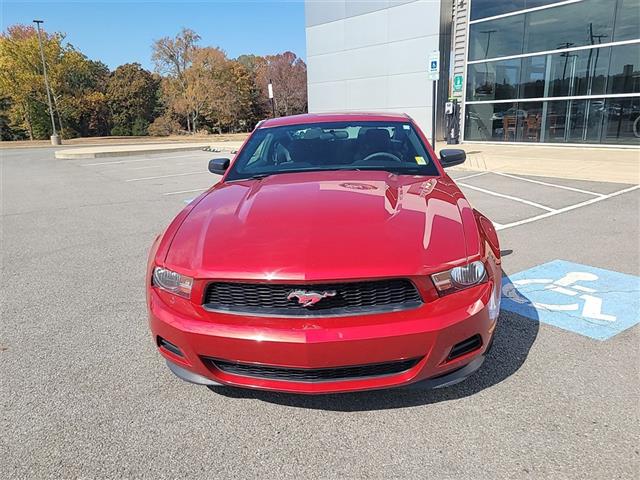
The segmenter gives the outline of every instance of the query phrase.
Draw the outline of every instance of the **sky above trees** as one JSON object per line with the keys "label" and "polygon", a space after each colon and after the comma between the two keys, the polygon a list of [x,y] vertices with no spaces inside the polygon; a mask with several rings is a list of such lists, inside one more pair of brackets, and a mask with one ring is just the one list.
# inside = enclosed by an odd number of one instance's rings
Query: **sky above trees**
{"label": "sky above trees", "polygon": [[3,0],[0,5],[3,28],[15,24],[30,24],[34,18],[44,19],[47,31],[64,32],[67,42],[78,47],[90,58],[99,59],[112,70],[120,65],[131,62],[138,62],[147,70],[153,70],[151,46],[156,39],[173,35],[183,27],[188,27],[198,32],[204,45],[214,45],[224,50],[229,57],[234,58],[244,54],[267,55],[277,52],[292,51],[299,57],[306,59],[305,44],[304,4],[302,0],[203,0],[199,1],[155,0],[112,0],[108,1],[86,0],[56,1]]}

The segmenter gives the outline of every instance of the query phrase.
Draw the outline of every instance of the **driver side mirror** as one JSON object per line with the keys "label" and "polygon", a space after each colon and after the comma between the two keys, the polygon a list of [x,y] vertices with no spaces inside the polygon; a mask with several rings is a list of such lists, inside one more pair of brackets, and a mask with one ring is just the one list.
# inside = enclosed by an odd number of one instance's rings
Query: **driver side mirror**
{"label": "driver side mirror", "polygon": [[466,151],[459,149],[445,149],[440,151],[440,162],[443,168],[446,168],[464,163],[466,159]]}
{"label": "driver side mirror", "polygon": [[226,158],[216,158],[209,161],[208,165],[208,169],[210,173],[221,175],[225,173],[228,168],[230,164],[230,159]]}

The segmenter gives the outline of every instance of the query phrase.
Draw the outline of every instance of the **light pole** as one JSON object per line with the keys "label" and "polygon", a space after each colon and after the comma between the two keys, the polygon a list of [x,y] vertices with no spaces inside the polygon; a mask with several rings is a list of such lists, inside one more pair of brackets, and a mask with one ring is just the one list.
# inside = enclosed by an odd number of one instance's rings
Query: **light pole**
{"label": "light pole", "polygon": [[33,20],[37,27],[38,40],[40,51],[43,69],[46,90],[47,94],[48,102],[53,134],[50,137],[52,145],[60,145],[61,143],[59,135],[57,133],[54,118],[51,95],[49,85],[46,66],[44,51],[41,38],[41,33],[40,24],[44,22],[41,20]]}

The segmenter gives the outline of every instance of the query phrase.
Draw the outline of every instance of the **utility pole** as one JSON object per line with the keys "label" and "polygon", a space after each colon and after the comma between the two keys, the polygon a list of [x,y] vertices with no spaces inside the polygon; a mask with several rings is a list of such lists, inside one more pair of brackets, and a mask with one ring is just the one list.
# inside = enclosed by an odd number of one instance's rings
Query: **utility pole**
{"label": "utility pole", "polygon": [[48,102],[53,134],[50,137],[52,145],[60,145],[61,143],[59,135],[57,133],[54,117],[51,94],[48,79],[44,51],[42,43],[41,34],[40,24],[44,23],[43,20],[33,20],[37,27],[38,39],[42,62],[45,85],[47,94]]}
{"label": "utility pole", "polygon": [[273,92],[273,88],[271,79],[269,80],[268,89],[268,94],[270,101],[272,109],[272,116],[274,119],[276,115],[275,112],[275,102]]}

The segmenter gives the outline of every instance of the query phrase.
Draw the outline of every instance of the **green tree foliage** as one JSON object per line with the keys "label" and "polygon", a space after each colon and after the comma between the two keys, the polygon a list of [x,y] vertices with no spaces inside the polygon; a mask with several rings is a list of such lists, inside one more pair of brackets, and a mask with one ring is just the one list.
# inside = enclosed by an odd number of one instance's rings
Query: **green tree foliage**
{"label": "green tree foliage", "polygon": [[[244,55],[231,60],[222,49],[214,47],[201,47],[199,34],[189,29],[183,29],[174,37],[162,37],[152,45],[152,58],[157,73],[148,72],[137,63],[122,64],[112,72],[103,63],[89,59],[66,41],[64,34],[41,32],[52,96],[56,126],[65,138],[76,136],[132,135],[248,131],[260,120],[271,115],[271,107],[267,95],[267,83],[272,80],[274,87],[277,115],[288,115],[306,111],[306,64],[290,52],[269,56]],[[0,35],[0,135],[2,140],[49,138],[52,131],[36,30],[30,25],[13,25]]]}
{"label": "green tree foliage", "polygon": [[146,135],[148,126],[154,118],[157,100],[157,91],[160,83],[160,79],[136,63],[121,65],[112,73],[107,82],[106,89],[106,102],[109,108],[112,123],[111,134],[119,136],[138,135]]}

